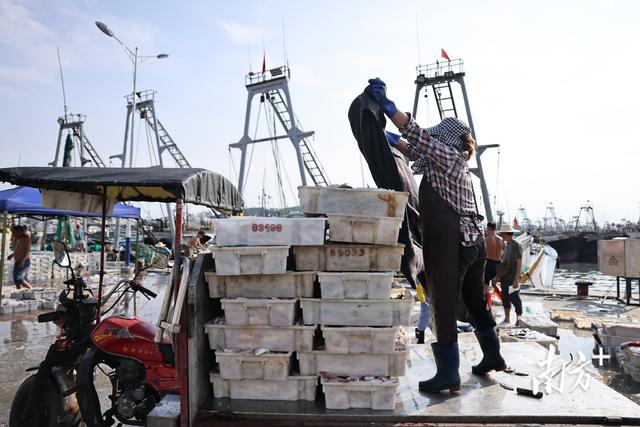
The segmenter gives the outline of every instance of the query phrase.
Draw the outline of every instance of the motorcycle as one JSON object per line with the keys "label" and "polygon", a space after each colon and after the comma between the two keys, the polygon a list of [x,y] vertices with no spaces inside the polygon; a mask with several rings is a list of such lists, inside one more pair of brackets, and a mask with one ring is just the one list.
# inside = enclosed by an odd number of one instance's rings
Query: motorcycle
{"label": "motorcycle", "polygon": [[[121,281],[99,302],[83,279],[74,273],[66,246],[57,240],[53,245],[55,264],[70,271],[71,278],[63,282],[67,287],[59,294],[57,311],[38,315],[38,322],[54,322],[61,330],[41,364],[26,371],[38,371],[23,381],[15,395],[11,408],[9,426],[80,426],[82,422],[88,427],[108,426],[117,422],[130,425],[143,425],[146,416],[166,393],[179,393],[180,382],[176,380],[172,342],[166,336],[159,345],[154,342],[155,327],[141,319],[120,314],[104,318],[96,324],[97,315],[115,294],[119,296],[110,306],[99,314],[104,315],[116,307],[122,299],[138,292],[148,299],[157,297],[155,293],[141,285],[138,279],[141,272],[151,268],[167,268],[168,256],[162,253],[155,253],[149,266],[139,271],[133,279]],[[110,406],[103,414],[95,385],[97,371],[105,373],[111,385]]]}

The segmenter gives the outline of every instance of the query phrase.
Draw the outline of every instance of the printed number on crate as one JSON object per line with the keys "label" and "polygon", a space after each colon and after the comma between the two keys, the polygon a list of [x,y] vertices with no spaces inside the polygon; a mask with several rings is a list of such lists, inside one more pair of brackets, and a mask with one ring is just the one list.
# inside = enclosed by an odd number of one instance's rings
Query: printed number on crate
{"label": "printed number on crate", "polygon": [[329,255],[333,257],[337,256],[339,257],[360,256],[364,256],[365,254],[365,249],[363,248],[355,248],[351,249],[331,249],[329,253]]}
{"label": "printed number on crate", "polygon": [[253,225],[252,223],[252,232],[282,232],[283,229],[282,224],[258,224],[254,223]]}

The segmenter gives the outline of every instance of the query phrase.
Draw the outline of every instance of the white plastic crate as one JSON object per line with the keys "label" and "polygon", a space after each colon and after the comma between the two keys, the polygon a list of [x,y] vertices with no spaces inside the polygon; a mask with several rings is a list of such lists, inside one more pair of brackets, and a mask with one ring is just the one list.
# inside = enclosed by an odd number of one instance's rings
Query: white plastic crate
{"label": "white plastic crate", "polygon": [[324,299],[366,299],[385,300],[390,298],[394,272],[372,273],[368,272],[342,273],[318,272],[318,278],[321,290],[321,297]]}
{"label": "white plastic crate", "polygon": [[336,409],[367,408],[377,410],[391,410],[395,409],[396,400],[397,380],[392,380],[382,383],[356,382],[347,382],[329,381],[322,379],[321,382],[325,396],[325,404],[327,409]]}
{"label": "white plastic crate", "polygon": [[395,351],[398,327],[384,327],[380,328],[372,327],[335,327],[323,326],[321,329],[325,343],[325,348],[328,353],[353,353],[389,354]]}
{"label": "white plastic crate", "polygon": [[640,347],[623,345],[622,350],[623,356],[625,360],[629,361],[629,363],[636,366],[640,369]]}
{"label": "white plastic crate", "polygon": [[394,245],[398,243],[398,236],[404,218],[388,217],[375,217],[367,215],[338,215],[328,214],[329,236],[329,240],[333,242],[361,243],[390,245]]}
{"label": "white plastic crate", "polygon": [[631,337],[635,337],[636,340],[640,340],[640,323],[619,323],[607,324],[606,321],[603,325],[606,334],[611,335],[618,336]]}
{"label": "white plastic crate", "polygon": [[314,186],[299,186],[298,191],[301,211],[307,214],[323,214],[358,215],[365,213],[370,216],[403,218],[409,193],[381,189],[343,188],[335,186],[318,187]]}
{"label": "white plastic crate", "polygon": [[613,355],[615,349],[620,347],[623,343],[630,342],[637,340],[637,338],[611,335],[606,334],[602,328],[597,328],[597,335],[603,347],[607,353]]}
{"label": "white plastic crate", "polygon": [[292,401],[303,400],[314,401],[316,396],[317,376],[291,376],[286,379],[281,381],[244,379],[246,380],[225,380],[218,373],[210,372],[210,378],[213,388],[214,398],[221,398],[242,399],[253,400],[269,400]]}
{"label": "white plastic crate", "polygon": [[221,304],[225,314],[225,321],[227,325],[235,326],[256,325],[285,326],[289,326],[293,325],[297,304],[297,299],[254,299],[239,298],[235,299],[222,299]]}
{"label": "white plastic crate", "polygon": [[288,272],[284,274],[262,275],[224,276],[220,276],[213,272],[205,272],[205,278],[209,287],[209,297],[214,298],[286,298],[309,297],[313,297],[313,288],[316,272]]}
{"label": "white plastic crate", "polygon": [[235,326],[214,324],[213,321],[205,324],[205,330],[208,336],[210,348],[216,350],[221,350],[229,348],[238,349],[261,348],[266,348],[272,351],[311,351],[313,344],[313,337],[316,326],[294,326],[282,327],[260,326]]}
{"label": "white plastic crate", "polygon": [[219,276],[234,275],[267,274],[282,274],[286,272],[287,260],[289,250],[289,246],[256,246],[254,247],[244,247],[216,248],[214,252],[216,272]]}
{"label": "white plastic crate", "polygon": [[318,271],[337,271],[341,272],[350,271],[383,272],[398,271],[405,246],[400,244],[391,246],[387,245],[330,244],[320,246],[294,246],[294,252],[297,270]]}
{"label": "white plastic crate", "polygon": [[289,218],[267,217],[246,217],[242,218],[230,218],[213,220],[216,236],[216,246],[220,247],[231,246],[256,246],[285,245],[322,245],[325,240],[325,218]]}
{"label": "white plastic crate", "polygon": [[626,359],[621,362],[623,369],[624,373],[632,377],[633,381],[640,382],[640,366],[632,364],[628,361]]}
{"label": "white plastic crate", "polygon": [[327,372],[331,374],[345,376],[404,376],[406,369],[406,362],[408,355],[408,350],[394,352],[390,354],[373,354],[367,353],[349,354],[331,353],[316,351],[307,353],[301,352],[297,352],[297,358],[299,362],[300,373],[303,375],[314,375],[323,372]]}
{"label": "white plastic crate", "polygon": [[257,355],[243,353],[239,353],[216,351],[216,361],[218,362],[221,379],[230,380],[255,379],[283,381],[288,378],[290,370],[292,352],[276,353],[268,353]]}
{"label": "white plastic crate", "polygon": [[410,315],[414,300],[409,291],[403,291],[404,299],[375,300],[359,299],[352,299],[334,300],[301,298],[300,301],[303,313],[303,322],[309,325],[316,324],[334,326],[342,325],[349,326],[393,326],[408,325],[410,321]]}

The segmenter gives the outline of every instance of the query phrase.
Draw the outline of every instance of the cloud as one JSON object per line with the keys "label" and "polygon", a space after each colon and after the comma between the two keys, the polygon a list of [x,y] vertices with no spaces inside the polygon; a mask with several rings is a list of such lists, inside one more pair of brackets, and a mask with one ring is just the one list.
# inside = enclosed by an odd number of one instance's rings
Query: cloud
{"label": "cloud", "polygon": [[320,86],[320,81],[318,77],[311,68],[303,65],[296,65],[292,67],[293,78],[294,77],[296,82],[303,86],[310,88],[316,88]]}
{"label": "cloud", "polygon": [[219,26],[227,36],[228,38],[237,43],[241,44],[245,44],[249,42],[258,40],[261,35],[260,31],[256,29],[239,23],[235,21],[223,21],[219,22]]}

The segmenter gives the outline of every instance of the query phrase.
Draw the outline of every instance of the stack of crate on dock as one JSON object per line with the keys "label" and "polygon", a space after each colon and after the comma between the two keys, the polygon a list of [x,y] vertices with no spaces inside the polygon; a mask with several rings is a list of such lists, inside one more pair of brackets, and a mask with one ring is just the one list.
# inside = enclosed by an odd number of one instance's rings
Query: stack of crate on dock
{"label": "stack of crate on dock", "polygon": [[313,296],[315,271],[293,272],[286,269],[291,245],[323,245],[325,238],[325,218],[288,218],[255,217],[215,220],[216,244],[214,251],[215,271],[206,273],[210,297],[219,300],[225,316],[212,320],[205,325],[211,348],[215,350],[217,368],[209,374],[215,398],[274,400],[315,400],[318,376],[294,374],[291,370],[295,352],[312,350],[315,325],[296,324],[299,313],[299,298]]}
{"label": "stack of crate on dock", "polygon": [[392,288],[395,272],[399,270],[404,247],[397,243],[407,201],[408,194],[386,190],[356,189],[332,187],[299,187],[300,209],[306,214],[327,216],[330,243],[317,246],[293,246],[297,270],[317,270],[321,298],[300,298],[304,323],[308,325],[320,324],[325,348],[319,351],[298,351],[297,356],[301,375],[320,375],[327,409],[367,408],[391,410],[395,408],[397,383],[397,377],[404,375],[407,356],[406,349],[397,347],[399,327],[408,324],[413,301],[411,294],[403,288]]}

